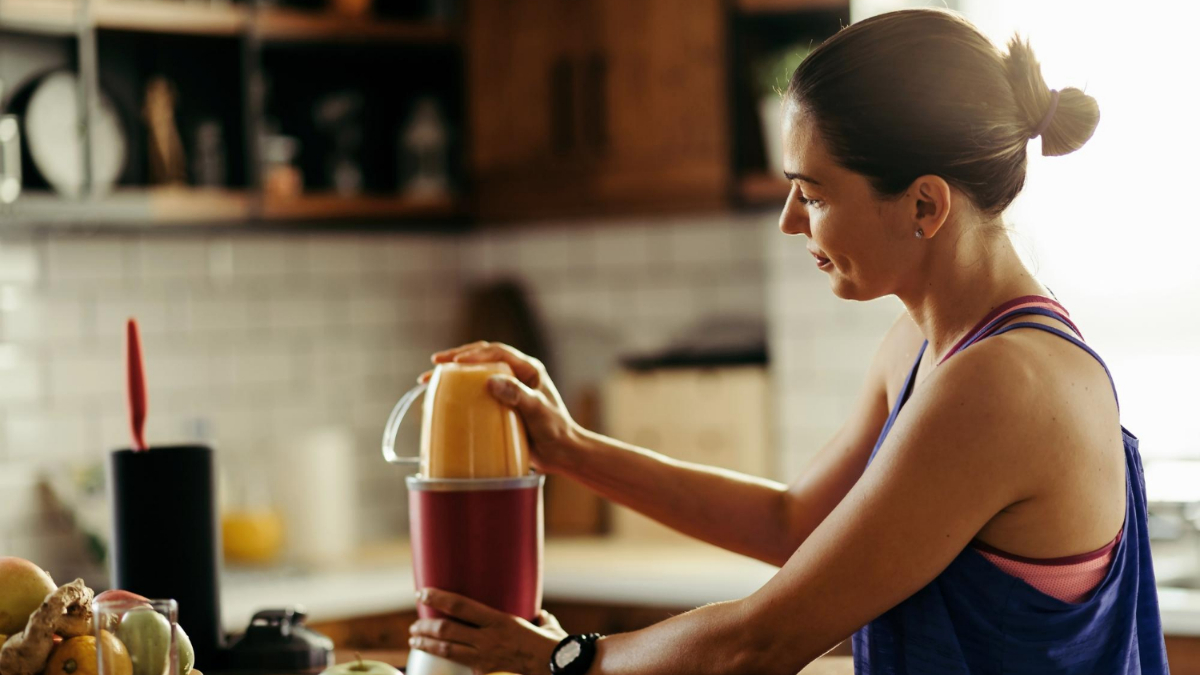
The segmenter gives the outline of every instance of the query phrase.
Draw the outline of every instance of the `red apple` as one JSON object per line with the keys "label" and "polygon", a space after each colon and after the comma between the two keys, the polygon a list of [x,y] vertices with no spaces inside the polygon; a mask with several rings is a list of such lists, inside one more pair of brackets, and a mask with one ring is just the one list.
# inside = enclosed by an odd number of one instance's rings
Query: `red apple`
{"label": "red apple", "polygon": [[138,603],[149,603],[149,600],[143,596],[128,591],[117,589],[113,589],[101,593],[95,596],[95,602],[107,602],[105,601],[127,602],[131,604]]}

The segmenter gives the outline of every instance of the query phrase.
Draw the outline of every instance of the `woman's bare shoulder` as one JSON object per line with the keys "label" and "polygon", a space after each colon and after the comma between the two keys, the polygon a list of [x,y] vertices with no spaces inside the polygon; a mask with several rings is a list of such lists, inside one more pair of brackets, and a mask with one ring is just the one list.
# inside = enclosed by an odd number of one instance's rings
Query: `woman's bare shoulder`
{"label": "woman's bare shoulder", "polygon": [[889,395],[888,400],[893,400],[894,389],[899,389],[910,371],[925,338],[906,310],[900,314],[886,333],[876,354],[873,366],[887,386]]}

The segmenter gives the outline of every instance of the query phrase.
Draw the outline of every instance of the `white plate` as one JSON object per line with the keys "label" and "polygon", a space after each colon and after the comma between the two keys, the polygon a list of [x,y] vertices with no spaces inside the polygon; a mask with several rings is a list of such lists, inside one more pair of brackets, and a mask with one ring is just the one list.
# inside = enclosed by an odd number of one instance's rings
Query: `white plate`
{"label": "white plate", "polygon": [[[75,74],[68,71],[59,71],[46,76],[37,86],[26,109],[25,127],[30,154],[35,164],[46,180],[55,190],[69,197],[77,197],[82,193],[83,179],[82,145],[78,131],[78,86]],[[92,102],[92,122],[91,137],[93,180],[97,194],[111,190],[124,166],[128,150],[125,134],[111,99],[101,93]]]}

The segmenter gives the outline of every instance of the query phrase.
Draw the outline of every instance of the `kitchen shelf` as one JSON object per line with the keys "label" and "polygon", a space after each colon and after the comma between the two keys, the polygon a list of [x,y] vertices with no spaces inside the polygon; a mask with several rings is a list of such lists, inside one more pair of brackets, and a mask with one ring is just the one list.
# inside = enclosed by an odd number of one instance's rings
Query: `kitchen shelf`
{"label": "kitchen shelf", "polygon": [[760,14],[839,10],[849,8],[849,0],[736,0],[736,7],[742,14]]}
{"label": "kitchen shelf", "polygon": [[182,188],[120,189],[94,199],[69,199],[48,191],[22,194],[13,205],[0,212],[0,225],[170,225],[196,223],[214,224],[219,223],[235,224],[247,220],[251,201],[247,192],[234,190]]}
{"label": "kitchen shelf", "polygon": [[[182,0],[97,0],[92,6],[87,26],[103,29],[137,32],[237,37],[252,31],[265,42],[360,42],[367,41],[421,44],[450,44],[458,41],[457,32],[452,25],[427,21],[408,21],[367,17],[351,18],[328,11],[310,11],[271,7],[254,12],[245,4],[230,2],[209,2]],[[81,29],[78,0],[2,0],[0,4],[0,29],[55,35],[71,35]]]}
{"label": "kitchen shelf", "polygon": [[253,23],[259,37],[266,42],[320,42],[375,41],[420,44],[449,44],[457,40],[456,31],[448,24],[425,21],[406,21],[368,17],[358,18],[345,17],[329,11],[316,12],[279,8],[265,8],[258,13]]}
{"label": "kitchen shelf", "polygon": [[267,198],[263,200],[259,218],[268,221],[304,220],[349,220],[431,218],[442,218],[456,215],[459,209],[450,197],[430,198],[416,198],[397,196],[377,196],[367,195],[352,197],[343,197],[335,194],[315,193],[289,199]]}
{"label": "kitchen shelf", "polygon": [[738,195],[744,205],[779,205],[785,200],[790,192],[791,185],[783,178],[767,172],[747,174],[740,179],[738,187]]}
{"label": "kitchen shelf", "polygon": [[9,30],[39,34],[58,35],[73,35],[77,28],[77,12],[78,4],[73,0],[2,0],[0,4],[0,30]]}
{"label": "kitchen shelf", "polygon": [[107,0],[94,4],[92,19],[96,27],[106,29],[156,33],[225,36],[237,36],[245,32],[249,24],[251,15],[246,5],[227,3],[192,2],[183,0]]}
{"label": "kitchen shelf", "polygon": [[93,225],[166,226],[195,224],[216,225],[240,225],[266,222],[404,220],[419,218],[442,219],[462,214],[458,204],[449,197],[422,199],[387,196],[342,197],[332,194],[312,194],[285,200],[260,197],[247,190],[180,188],[121,189],[94,200],[70,200],[51,192],[24,193],[11,207],[0,207],[0,226],[89,226]]}

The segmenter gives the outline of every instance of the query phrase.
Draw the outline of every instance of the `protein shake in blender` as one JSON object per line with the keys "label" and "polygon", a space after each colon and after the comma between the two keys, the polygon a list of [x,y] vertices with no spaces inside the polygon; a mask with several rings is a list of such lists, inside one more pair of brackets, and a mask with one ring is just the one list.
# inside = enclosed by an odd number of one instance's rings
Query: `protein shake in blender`
{"label": "protein shake in blender", "polygon": [[[409,391],[395,406],[385,429],[382,452],[389,463],[420,465],[418,474],[407,479],[415,588],[434,587],[467,596],[501,611],[534,621],[540,610],[542,595],[543,521],[542,490],[545,476],[530,473],[529,451],[524,426],[517,414],[492,398],[486,390],[489,377],[513,374],[507,363],[486,364],[439,364],[428,382]],[[408,408],[425,393],[419,457],[397,457],[394,448],[396,432]],[[409,655],[407,675],[471,675],[472,669],[415,649]],[[437,612],[421,604],[417,610],[422,618],[439,617]]]}

